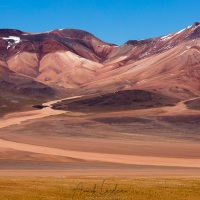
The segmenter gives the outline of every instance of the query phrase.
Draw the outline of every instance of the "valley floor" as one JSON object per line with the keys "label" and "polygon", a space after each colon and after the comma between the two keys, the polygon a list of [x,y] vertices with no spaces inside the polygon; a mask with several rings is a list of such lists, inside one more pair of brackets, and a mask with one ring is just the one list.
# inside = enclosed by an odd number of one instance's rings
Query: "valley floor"
{"label": "valley floor", "polygon": [[200,133],[199,129],[200,121],[200,112],[195,110],[188,110],[183,102],[176,105],[178,106],[157,108],[142,110],[101,113],[87,113],[69,112],[54,110],[49,107],[39,110],[10,114],[1,119],[0,128],[0,176],[78,176],[82,175],[99,176],[137,176],[161,177],[182,176],[187,177],[200,176]]}

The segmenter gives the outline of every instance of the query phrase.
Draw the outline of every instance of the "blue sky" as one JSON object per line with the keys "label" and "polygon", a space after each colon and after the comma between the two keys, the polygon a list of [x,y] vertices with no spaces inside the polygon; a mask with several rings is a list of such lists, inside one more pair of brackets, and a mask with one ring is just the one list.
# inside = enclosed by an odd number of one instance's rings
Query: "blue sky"
{"label": "blue sky", "polygon": [[1,17],[0,28],[14,28],[29,32],[42,32],[60,28],[72,28],[85,30],[93,34],[103,40],[111,43],[120,44],[124,43],[128,40],[135,39],[144,39],[164,35],[184,28],[192,24],[196,21],[200,21],[200,0],[0,0],[0,15]]}

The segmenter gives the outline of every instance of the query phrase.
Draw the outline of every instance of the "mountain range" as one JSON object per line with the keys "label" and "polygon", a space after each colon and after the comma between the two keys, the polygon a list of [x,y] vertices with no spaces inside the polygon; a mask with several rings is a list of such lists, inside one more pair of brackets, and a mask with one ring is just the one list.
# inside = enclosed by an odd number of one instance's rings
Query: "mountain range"
{"label": "mountain range", "polygon": [[[73,29],[60,29],[42,33],[28,33],[13,29],[0,29],[0,99],[1,115],[13,111],[29,108],[33,105],[58,98],[68,97],[74,95],[83,95],[84,97],[81,101],[81,106],[76,102],[70,107],[75,109],[80,108],[84,105],[98,105],[101,109],[103,105],[106,109],[113,105],[122,109],[138,109],[145,104],[146,108],[153,106],[173,105],[181,100],[184,101],[200,96],[200,23],[196,21],[193,25],[179,31],[164,36],[142,40],[130,40],[120,46],[104,42],[97,38],[93,35],[85,31]],[[57,109],[62,109],[64,105],[58,105]]]}

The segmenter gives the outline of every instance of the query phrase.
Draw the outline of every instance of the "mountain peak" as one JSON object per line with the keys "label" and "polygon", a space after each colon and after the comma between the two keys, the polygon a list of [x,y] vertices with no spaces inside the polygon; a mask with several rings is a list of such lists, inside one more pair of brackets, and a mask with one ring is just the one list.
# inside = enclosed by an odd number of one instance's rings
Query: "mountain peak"
{"label": "mountain peak", "polygon": [[77,37],[75,36],[79,37],[83,37],[86,36],[90,35],[88,36],[93,36],[92,34],[86,31],[77,29],[65,28],[61,29],[58,29],[50,31],[50,33],[57,33],[59,32],[69,37]]}
{"label": "mountain peak", "polygon": [[188,38],[191,39],[193,39],[200,38],[200,22],[195,22],[192,27],[192,32]]}
{"label": "mountain peak", "polygon": [[19,30],[15,29],[0,29],[0,37],[6,37],[10,35],[11,36],[20,36],[23,32]]}
{"label": "mountain peak", "polygon": [[200,22],[196,22],[192,25],[195,26],[199,26],[200,24]]}

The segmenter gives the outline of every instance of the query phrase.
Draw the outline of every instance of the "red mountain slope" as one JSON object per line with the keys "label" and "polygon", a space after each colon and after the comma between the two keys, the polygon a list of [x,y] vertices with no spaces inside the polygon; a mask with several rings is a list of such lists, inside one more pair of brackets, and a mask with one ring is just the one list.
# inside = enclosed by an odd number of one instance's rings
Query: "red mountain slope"
{"label": "red mountain slope", "polygon": [[[16,84],[23,78],[29,79],[48,88],[54,88],[51,90],[71,89],[79,93],[91,94],[92,93],[108,93],[123,90],[132,90],[136,89],[149,90],[180,99],[185,99],[200,95],[200,23],[196,22],[191,26],[177,32],[165,36],[139,41],[135,40],[131,40],[120,46],[103,42],[90,33],[83,31],[71,29],[66,29],[54,30],[49,32],[33,34],[11,29],[0,29],[0,80],[8,81],[12,82],[11,78],[6,78],[13,74],[18,77]],[[1,87],[7,87],[6,85]]]}

